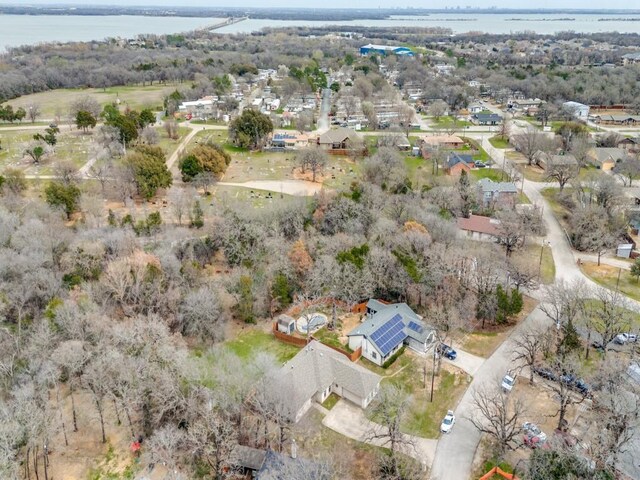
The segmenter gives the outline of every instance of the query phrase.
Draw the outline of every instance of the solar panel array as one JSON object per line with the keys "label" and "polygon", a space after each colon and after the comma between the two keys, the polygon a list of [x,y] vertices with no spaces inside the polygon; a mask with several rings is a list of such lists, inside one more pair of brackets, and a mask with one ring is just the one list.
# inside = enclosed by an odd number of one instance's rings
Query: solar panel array
{"label": "solar panel array", "polygon": [[410,321],[408,325],[408,328],[418,333],[422,333],[423,331],[423,327],[420,325],[412,321]]}
{"label": "solar panel array", "polygon": [[376,330],[371,336],[371,340],[377,345],[380,351],[383,356],[387,355],[392,349],[405,339],[406,335],[403,330],[404,328],[404,324],[400,315],[396,314],[390,319]]}

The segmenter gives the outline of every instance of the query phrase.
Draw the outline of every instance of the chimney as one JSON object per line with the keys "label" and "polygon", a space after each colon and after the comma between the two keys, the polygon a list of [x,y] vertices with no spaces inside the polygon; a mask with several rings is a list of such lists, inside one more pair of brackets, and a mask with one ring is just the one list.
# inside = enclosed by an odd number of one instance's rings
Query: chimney
{"label": "chimney", "polygon": [[295,439],[292,439],[291,446],[291,457],[292,459],[296,459],[297,457],[297,445]]}

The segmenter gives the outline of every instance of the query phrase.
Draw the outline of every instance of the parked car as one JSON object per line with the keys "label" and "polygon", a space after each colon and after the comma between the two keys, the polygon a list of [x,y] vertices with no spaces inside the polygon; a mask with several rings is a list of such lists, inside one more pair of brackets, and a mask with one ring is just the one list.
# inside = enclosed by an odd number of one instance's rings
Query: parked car
{"label": "parked car", "polygon": [[593,341],[591,345],[593,348],[599,351],[604,351],[605,349],[605,347],[602,342],[597,341]]}
{"label": "parked car", "polygon": [[507,392],[511,392],[514,386],[515,382],[515,378],[509,374],[507,374],[503,377],[501,385],[503,391]]}
{"label": "parked car", "polygon": [[474,162],[474,166],[477,168],[485,168],[487,165],[483,162],[478,160]]}
{"label": "parked car", "polygon": [[580,378],[575,381],[575,382],[573,386],[578,392],[587,397],[591,397],[592,395],[591,387],[582,379]]}
{"label": "parked car", "polygon": [[636,334],[626,333],[622,333],[620,334],[619,334],[615,337],[614,342],[619,345],[624,345],[627,343],[632,342],[636,342],[637,340],[637,336]]}
{"label": "parked car", "polygon": [[545,443],[547,439],[547,435],[535,424],[531,422],[526,422],[523,424],[524,436],[524,441],[525,445],[535,448]]}
{"label": "parked car", "polygon": [[551,370],[547,368],[543,367],[534,367],[533,370],[534,372],[543,378],[551,380],[557,380],[557,377],[555,373]]}
{"label": "parked car", "polygon": [[449,433],[453,427],[455,423],[455,416],[453,411],[449,410],[443,420],[441,424],[441,432],[444,433]]}
{"label": "parked car", "polygon": [[437,348],[437,353],[445,357],[450,360],[455,360],[457,356],[457,352],[454,349],[447,345],[443,343],[441,343]]}
{"label": "parked car", "polygon": [[566,373],[560,376],[560,381],[570,386],[574,386],[575,382],[576,382],[577,378],[574,374],[570,373]]}

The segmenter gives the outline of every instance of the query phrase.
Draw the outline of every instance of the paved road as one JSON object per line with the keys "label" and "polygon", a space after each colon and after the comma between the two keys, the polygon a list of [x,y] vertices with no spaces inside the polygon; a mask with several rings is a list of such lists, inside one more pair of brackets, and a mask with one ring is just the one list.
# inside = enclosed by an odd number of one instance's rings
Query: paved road
{"label": "paved road", "polygon": [[522,331],[533,326],[551,324],[550,319],[537,307],[525,320],[515,327],[510,336],[480,367],[476,372],[472,382],[459,403],[455,408],[456,424],[450,433],[441,437],[436,449],[434,461],[432,465],[430,479],[435,480],[459,480],[471,478],[472,465],[476,450],[481,439],[481,435],[468,418],[474,413],[473,393],[478,387],[486,385],[498,385],[503,375],[511,368],[513,363],[511,359],[513,344],[513,338]]}
{"label": "paved road", "polygon": [[284,180],[280,181],[262,180],[258,180],[240,183],[226,182],[218,182],[217,185],[234,186],[259,190],[266,190],[296,196],[312,196],[318,193],[323,189],[323,185],[320,183],[311,182],[302,180]]}
{"label": "paved road", "polygon": [[[357,406],[345,400],[339,400],[337,404],[330,410],[324,418],[322,423],[327,427],[343,435],[358,441],[378,446],[387,446],[379,439],[372,439],[368,438],[371,432],[378,432],[382,427],[366,418],[363,411]],[[428,439],[407,435],[403,435],[414,444],[406,447],[402,451],[409,456],[413,457],[424,465],[428,466],[432,463],[438,441],[435,439]],[[457,477],[460,479],[464,477]]]}

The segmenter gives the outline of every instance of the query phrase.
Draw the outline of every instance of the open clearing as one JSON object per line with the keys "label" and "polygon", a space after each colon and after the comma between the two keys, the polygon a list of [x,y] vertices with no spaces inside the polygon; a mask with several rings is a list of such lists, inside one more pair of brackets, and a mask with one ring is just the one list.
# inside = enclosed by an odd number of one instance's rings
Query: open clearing
{"label": "open clearing", "polygon": [[94,98],[103,106],[119,100],[122,108],[140,109],[148,107],[154,109],[162,108],[164,97],[175,90],[176,86],[158,85],[151,86],[124,86],[101,89],[92,88],[86,89],[61,89],[27,95],[7,102],[15,108],[22,107],[28,110],[28,105],[33,104],[39,105],[41,112],[41,119],[51,120],[57,117],[66,118],[69,105],[75,100],[87,96]]}

